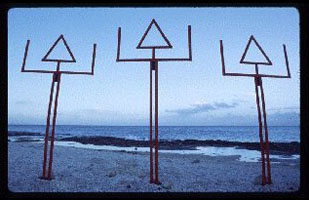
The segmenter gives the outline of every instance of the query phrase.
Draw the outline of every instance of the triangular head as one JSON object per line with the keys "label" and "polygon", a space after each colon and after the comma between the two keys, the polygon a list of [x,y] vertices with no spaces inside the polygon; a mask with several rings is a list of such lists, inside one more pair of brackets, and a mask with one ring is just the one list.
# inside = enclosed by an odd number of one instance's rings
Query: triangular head
{"label": "triangular head", "polygon": [[[256,64],[265,65],[272,65],[272,63],[271,61],[265,53],[263,49],[261,47],[256,40],[252,34],[251,36],[243,54],[240,61],[241,64],[253,64],[258,65]],[[261,60],[251,61],[247,60],[246,56],[248,55],[248,49],[250,53],[250,48],[252,52],[252,48],[256,48],[257,47],[259,54],[260,58],[259,59]],[[250,45],[252,45],[253,43],[254,47]],[[253,41],[254,43],[251,42]]]}
{"label": "triangular head", "polygon": [[[154,19],[152,19],[152,20],[142,37],[136,48],[139,49],[149,49],[158,48],[156,49],[165,48],[172,48],[172,46],[167,38],[163,32],[160,27]],[[156,44],[148,45],[144,46],[143,43],[145,39],[148,35],[149,31],[154,27],[159,31],[160,35],[162,38],[165,44],[166,45],[154,45]],[[154,24],[155,26],[152,25]]]}
{"label": "triangular head", "polygon": [[[60,35],[59,37],[54,43],[48,51],[46,55],[42,58],[42,61],[49,62],[76,62],[76,61],[73,54],[70,49],[66,41],[63,36],[64,35]],[[50,54],[54,51],[56,46],[59,45],[60,45],[59,41],[62,41],[64,48],[65,46],[64,52],[66,52],[66,57],[68,57],[64,59],[62,58],[50,58],[51,55]],[[58,46],[59,48],[61,47],[59,46]]]}

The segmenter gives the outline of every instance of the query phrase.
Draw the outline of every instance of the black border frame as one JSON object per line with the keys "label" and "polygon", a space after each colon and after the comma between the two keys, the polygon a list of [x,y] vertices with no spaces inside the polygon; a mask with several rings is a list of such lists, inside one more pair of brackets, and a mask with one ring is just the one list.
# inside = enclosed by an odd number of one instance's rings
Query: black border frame
{"label": "black border frame", "polygon": [[[102,3],[77,3],[73,2],[64,4],[59,2],[51,3],[1,3],[0,10],[0,62],[1,70],[0,89],[1,93],[0,110],[2,114],[0,118],[1,122],[0,137],[0,162],[1,166],[0,173],[0,197],[11,198],[42,198],[47,197],[58,198],[92,198],[96,197],[107,198],[140,198],[142,197],[150,199],[157,198],[183,198],[185,199],[194,198],[198,199],[203,198],[268,198],[294,198],[304,199],[309,197],[308,186],[308,177],[309,139],[308,135],[309,130],[309,126],[305,123],[309,121],[308,105],[309,101],[308,96],[308,82],[309,78],[308,69],[308,45],[309,7],[303,3],[274,3],[252,4],[244,3],[240,4],[204,3],[169,3],[165,4],[151,3],[118,3],[114,2]],[[301,105],[300,110],[300,141],[301,151],[300,164],[301,168],[300,189],[296,192],[252,192],[244,193],[240,192],[224,193],[160,193],[162,192],[154,193],[14,193],[8,190],[8,144],[7,140],[8,122],[8,48],[8,11],[12,8],[22,7],[26,8],[47,7],[193,7],[198,7],[294,7],[299,11],[300,23],[300,101]]]}

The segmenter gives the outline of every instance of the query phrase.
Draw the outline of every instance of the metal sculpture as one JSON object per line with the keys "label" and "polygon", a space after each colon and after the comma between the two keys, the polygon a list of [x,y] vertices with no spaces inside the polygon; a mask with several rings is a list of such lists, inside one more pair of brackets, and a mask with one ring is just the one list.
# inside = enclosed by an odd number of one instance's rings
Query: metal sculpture
{"label": "metal sculpture", "polygon": [[[60,70],[60,64],[64,62],[72,63],[76,63],[74,56],[69,47],[63,35],[60,35],[58,39],[54,43],[48,51],[41,61],[46,62],[55,62],[57,63],[56,67],[56,71],[50,70],[41,70],[25,69],[26,61],[28,53],[28,49],[30,44],[30,40],[27,40],[21,71],[22,72],[45,73],[52,73],[53,77],[52,81],[49,101],[47,117],[47,121],[45,137],[44,149],[43,172],[43,174],[41,178],[49,180],[53,179],[52,178],[52,166],[53,158],[54,142],[55,130],[57,111],[59,91],[60,89],[61,74],[77,74],[90,75],[94,75],[94,71],[96,52],[96,44],[93,44],[93,50],[91,68],[91,72],[75,71],[64,71]],[[63,42],[66,49],[70,56],[70,59],[59,59],[49,58],[50,54],[54,49],[59,42],[59,40]],[[48,173],[46,174],[47,151],[48,145],[49,130],[50,122],[50,117],[53,100],[53,96],[55,83],[57,83],[56,93],[54,103],[54,110],[52,124],[52,132],[50,144],[50,153],[49,160]]]}
{"label": "metal sculpture", "polygon": [[[241,64],[250,64],[255,65],[255,74],[235,73],[225,73],[225,66],[223,48],[223,43],[220,39],[220,48],[222,67],[222,72],[223,76],[239,76],[254,77],[256,100],[258,116],[259,126],[259,134],[261,149],[262,171],[262,185],[265,185],[266,180],[265,171],[265,161],[264,144],[262,131],[262,124],[259,92],[258,88],[260,88],[262,105],[263,117],[265,137],[266,149],[267,171],[267,184],[271,184],[270,160],[269,159],[269,146],[268,133],[266,115],[266,110],[264,97],[264,93],[262,83],[262,77],[275,78],[291,78],[289,66],[287,53],[285,44],[283,44],[283,52],[284,52],[287,75],[276,75],[260,74],[258,70],[258,65],[272,65],[271,61],[256,40],[252,34],[247,45],[243,54],[240,61]],[[246,61],[245,58],[250,45],[253,41],[263,55],[267,62],[255,61]]]}
{"label": "metal sculpture", "polygon": [[[155,20],[156,19],[152,19],[152,20],[142,37],[137,46],[136,49],[152,49],[152,58],[143,58],[121,59],[120,57],[121,35],[121,27],[118,28],[118,40],[117,57],[116,62],[150,62],[150,183],[160,184],[158,176],[158,62],[173,61],[192,61],[191,40],[191,27],[192,26],[188,25],[188,48],[189,58],[155,58],[155,49],[166,49],[173,48],[171,44]],[[152,142],[152,71],[155,71],[155,177],[153,177],[153,159],[152,155],[153,151]],[[161,45],[143,46],[143,42],[147,35],[149,31],[153,26],[154,24],[161,35],[167,45]]]}

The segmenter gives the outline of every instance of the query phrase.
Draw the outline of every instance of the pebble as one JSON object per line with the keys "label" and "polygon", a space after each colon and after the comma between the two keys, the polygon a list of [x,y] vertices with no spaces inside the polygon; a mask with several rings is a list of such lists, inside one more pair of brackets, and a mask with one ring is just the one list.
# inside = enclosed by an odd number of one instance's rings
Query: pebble
{"label": "pebble", "polygon": [[256,185],[261,185],[262,183],[262,176],[260,176],[262,175],[258,176],[254,179],[253,184]]}
{"label": "pebble", "polygon": [[111,171],[108,175],[108,177],[115,177],[117,175],[116,171]]}
{"label": "pebble", "polygon": [[168,182],[165,183],[161,186],[166,189],[171,189],[172,188],[172,184]]}
{"label": "pebble", "polygon": [[137,176],[139,176],[139,178],[145,178],[146,175],[143,173],[141,173]]}
{"label": "pebble", "polygon": [[200,163],[200,160],[198,159],[196,159],[191,162],[193,163],[191,164]]}

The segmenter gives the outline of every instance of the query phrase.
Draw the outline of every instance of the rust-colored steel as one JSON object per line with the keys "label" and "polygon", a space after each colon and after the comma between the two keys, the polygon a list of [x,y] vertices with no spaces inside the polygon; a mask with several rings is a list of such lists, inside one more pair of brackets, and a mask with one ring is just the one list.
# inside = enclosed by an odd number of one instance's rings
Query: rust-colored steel
{"label": "rust-colored steel", "polygon": [[153,159],[152,154],[153,156],[152,138],[152,64],[150,61],[150,183],[153,183]]}
{"label": "rust-colored steel", "polygon": [[[257,65],[255,64],[266,65],[272,65],[272,62],[271,61],[265,53],[264,51],[259,44],[255,39],[253,35],[252,34],[247,44],[244,52],[241,58],[240,63],[247,64],[252,64]],[[246,55],[249,47],[252,41],[254,41],[256,45],[267,61],[268,62],[258,62],[248,61],[244,61]]]}
{"label": "rust-colored steel", "polygon": [[286,47],[283,43],[283,49],[285,57],[285,61],[286,65],[287,75],[275,75],[263,74],[259,74],[241,73],[227,73],[225,69],[224,53],[224,49],[222,40],[220,40],[220,50],[221,58],[222,68],[222,72],[223,76],[238,76],[255,77],[260,77],[277,78],[291,78],[289,67],[288,59],[286,49]]}
{"label": "rust-colored steel", "polygon": [[256,101],[258,114],[259,130],[259,134],[261,149],[261,153],[262,175],[262,185],[265,185],[265,159],[264,146],[262,130],[261,112],[260,108],[259,95],[258,89],[259,81],[260,81],[259,78],[256,77],[255,79],[255,83]]}
{"label": "rust-colored steel", "polygon": [[[46,129],[44,147],[43,170],[43,174],[42,179],[52,180],[52,167],[53,157],[54,145],[55,131],[57,111],[60,86],[61,74],[73,74],[94,75],[95,60],[96,54],[96,44],[93,44],[93,49],[91,67],[91,72],[77,71],[60,71],[60,64],[63,62],[76,62],[75,58],[62,34],[54,43],[48,51],[46,55],[43,57],[41,61],[46,62],[56,62],[57,66],[55,71],[51,70],[39,70],[25,69],[28,52],[30,44],[30,40],[27,40],[22,66],[21,68],[21,72],[46,73],[52,73],[53,75],[49,101],[46,124]],[[63,40],[65,46],[70,55],[71,60],[58,59],[53,59],[47,58],[60,40]],[[53,118],[52,125],[52,130],[50,151],[49,160],[48,173],[46,174],[47,157],[49,132],[51,110],[53,102],[53,97],[55,82],[57,83],[56,94],[55,98]]]}
{"label": "rust-colored steel", "polygon": [[[148,27],[144,33],[136,48],[139,49],[151,49],[158,48],[156,49],[169,48],[173,48],[169,41],[163,32],[160,27],[154,19],[152,19],[152,20]],[[167,46],[141,46],[144,40],[147,35],[153,24],[155,24],[155,25],[159,31],[161,35],[167,44]]]}
{"label": "rust-colored steel", "polygon": [[21,71],[21,72],[25,72],[26,59],[28,54],[28,49],[30,44],[30,40],[27,40],[27,42],[25,48],[23,60]]}
{"label": "rust-colored steel", "polygon": [[[258,114],[259,130],[259,134],[261,149],[261,153],[262,177],[262,185],[265,185],[266,178],[265,175],[265,157],[264,146],[264,142],[262,130],[262,120],[260,104],[260,100],[258,88],[261,84],[262,79],[260,78],[262,77],[255,77],[255,83],[256,101]],[[259,74],[258,69],[258,64],[255,64],[255,70],[256,74]]]}
{"label": "rust-colored steel", "polygon": [[[158,169],[158,150],[159,146],[158,131],[158,62],[164,61],[192,61],[191,35],[191,25],[188,26],[188,58],[155,58],[155,50],[158,49],[168,48],[172,48],[172,46],[167,38],[155,20],[153,19],[147,28],[138,44],[136,48],[139,49],[152,49],[152,58],[132,58],[128,59],[128,58],[124,59],[120,58],[121,40],[121,29],[119,26],[118,31],[117,56],[116,62],[150,62],[150,183],[161,184],[159,180]],[[142,46],[142,44],[153,24],[157,27],[161,35],[167,44],[167,46]],[[153,159],[152,126],[152,71],[155,71],[155,178],[153,175]]]}
{"label": "rust-colored steel", "polygon": [[[118,30],[118,36],[117,53],[117,57],[116,61],[119,62],[150,62],[154,59],[150,58],[129,58],[131,59],[125,58],[127,59],[120,58],[121,54],[120,55],[121,47],[121,27],[119,27]],[[191,27],[192,26],[188,25],[188,58],[156,58],[157,61],[192,61],[192,56],[191,39]],[[150,48],[153,49],[153,48],[157,49],[161,49],[157,47],[159,46],[154,46]]]}
{"label": "rust-colored steel", "polygon": [[[25,69],[26,65],[26,61],[28,53],[28,51],[30,44],[30,40],[27,40],[23,61],[22,65],[21,72],[40,73],[54,73],[58,71],[52,70],[41,70]],[[93,44],[93,53],[92,57],[91,70],[90,72],[80,71],[65,71],[59,70],[59,72],[57,73],[66,74],[72,74],[89,75],[94,75],[94,71],[96,52],[96,44]],[[44,60],[44,62],[59,62],[57,61],[64,62],[60,59],[58,60],[52,60],[54,61],[48,60]]]}
{"label": "rust-colored steel", "polygon": [[[76,61],[73,54],[72,53],[68,45],[67,44],[67,43],[62,34],[60,36],[54,43],[48,51],[46,55],[43,57],[41,61],[50,62],[73,62],[75,63]],[[70,55],[71,59],[72,60],[56,59],[49,59],[48,57],[52,51],[58,43],[61,39],[63,41],[66,48]]]}
{"label": "rust-colored steel", "polygon": [[46,170],[47,154],[49,132],[50,118],[51,109],[52,105],[53,97],[54,85],[55,81],[54,80],[54,76],[53,78],[51,87],[50,96],[49,104],[48,108],[47,119],[46,131],[45,135],[44,152],[43,169],[43,178],[47,178],[46,175]]}
{"label": "rust-colored steel", "polygon": [[51,179],[52,173],[52,165],[53,159],[54,145],[55,129],[57,113],[58,100],[60,87],[61,78],[61,74],[57,74],[57,86],[55,100],[54,111],[52,129],[51,141],[50,152],[49,163],[48,174],[48,178]]}
{"label": "rust-colored steel", "polygon": [[155,147],[155,182],[156,184],[160,184],[158,176],[159,176],[158,173],[158,64],[159,63],[155,62],[155,138],[156,142]]}
{"label": "rust-colored steel", "polygon": [[271,174],[270,165],[269,150],[269,146],[268,133],[268,129],[266,117],[266,112],[264,96],[263,88],[262,83],[262,79],[260,78],[261,79],[260,82],[261,97],[262,103],[262,107],[264,123],[265,140],[266,146],[266,152],[267,168],[267,180],[268,184],[271,184]]}
{"label": "rust-colored steel", "polygon": [[[265,53],[264,51],[252,35],[249,40],[247,44],[244,52],[241,58],[240,63],[247,64],[255,64],[255,74],[237,73],[227,73],[225,69],[224,52],[223,43],[220,39],[220,51],[222,67],[222,76],[237,76],[254,77],[255,85],[256,100],[258,116],[259,126],[259,135],[261,148],[262,172],[262,185],[265,185],[266,181],[265,168],[265,156],[264,147],[262,121],[262,117],[260,105],[260,98],[258,89],[260,86],[261,93],[261,97],[263,116],[264,128],[265,136],[266,150],[267,172],[267,184],[271,184],[271,174],[269,154],[269,149],[268,130],[266,116],[266,108],[263,88],[262,83],[262,77],[277,78],[291,78],[287,53],[285,44],[283,44],[283,49],[285,60],[287,75],[276,75],[260,74],[258,71],[258,65],[272,65],[271,61]],[[259,49],[265,58],[266,58],[267,62],[262,62],[244,61],[247,52],[250,44],[253,40]]]}

